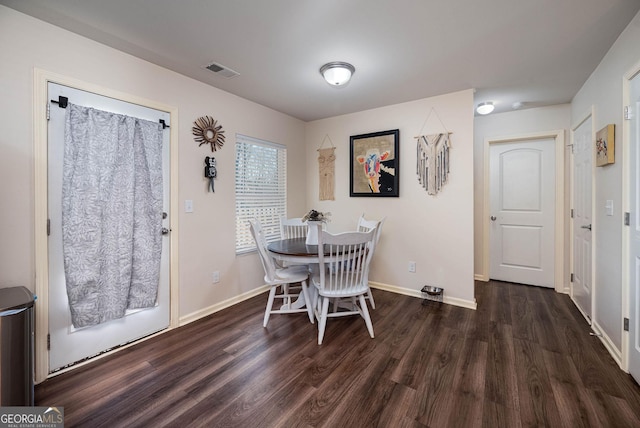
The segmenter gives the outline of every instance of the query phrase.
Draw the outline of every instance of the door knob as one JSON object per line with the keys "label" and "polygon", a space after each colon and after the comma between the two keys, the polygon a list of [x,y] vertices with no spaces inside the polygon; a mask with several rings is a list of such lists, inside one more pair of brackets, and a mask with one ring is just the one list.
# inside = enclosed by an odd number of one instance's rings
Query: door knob
{"label": "door knob", "polygon": [[494,221],[498,218],[496,216],[492,216],[490,217],[491,221]]}
{"label": "door knob", "polygon": [[163,227],[161,230],[162,235],[166,235],[169,234],[170,230],[167,228]]}
{"label": "door knob", "polygon": [[592,228],[591,224],[588,225],[585,225],[581,226],[581,228],[590,230],[591,232]]}

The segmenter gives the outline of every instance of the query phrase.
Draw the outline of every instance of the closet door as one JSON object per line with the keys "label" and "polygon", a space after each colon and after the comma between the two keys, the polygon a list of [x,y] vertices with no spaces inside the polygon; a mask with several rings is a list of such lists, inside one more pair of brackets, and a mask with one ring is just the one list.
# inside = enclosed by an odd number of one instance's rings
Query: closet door
{"label": "closet door", "polygon": [[553,288],[555,275],[555,194],[556,190],[555,165],[555,138],[547,138],[522,141],[510,141],[492,144],[490,148],[490,232],[490,278],[503,281],[548,287]]}
{"label": "closet door", "polygon": [[629,236],[629,330],[628,361],[629,372],[637,382],[640,382],[640,147],[640,72],[633,77],[630,83],[629,92],[631,116],[630,122],[629,159],[629,170],[630,188],[629,201],[630,213]]}
{"label": "closet door", "polygon": [[587,319],[592,322],[593,297],[592,284],[592,225],[593,221],[592,208],[592,166],[593,144],[592,117],[588,116],[573,132],[573,174],[572,181],[573,207],[574,213],[572,221],[572,228],[573,250],[572,265],[573,281],[571,287],[571,296],[576,305]]}

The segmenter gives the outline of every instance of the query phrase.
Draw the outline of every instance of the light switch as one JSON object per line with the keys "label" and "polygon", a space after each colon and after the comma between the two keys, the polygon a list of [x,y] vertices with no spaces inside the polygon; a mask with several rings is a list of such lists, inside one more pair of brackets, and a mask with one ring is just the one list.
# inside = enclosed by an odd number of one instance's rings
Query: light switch
{"label": "light switch", "polygon": [[606,200],[605,207],[607,216],[613,216],[613,200]]}
{"label": "light switch", "polygon": [[185,200],[185,212],[188,213],[192,213],[193,211],[193,200]]}

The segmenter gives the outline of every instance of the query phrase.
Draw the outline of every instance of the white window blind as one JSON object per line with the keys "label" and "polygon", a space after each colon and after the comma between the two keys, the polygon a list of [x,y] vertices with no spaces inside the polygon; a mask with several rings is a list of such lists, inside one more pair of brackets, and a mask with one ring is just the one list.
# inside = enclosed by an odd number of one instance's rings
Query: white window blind
{"label": "white window blind", "polygon": [[236,254],[244,253],[255,249],[255,244],[249,228],[248,220],[255,218],[260,220],[268,242],[280,238],[279,220],[281,216],[286,214],[286,146],[249,137],[236,133],[235,193],[236,199]]}

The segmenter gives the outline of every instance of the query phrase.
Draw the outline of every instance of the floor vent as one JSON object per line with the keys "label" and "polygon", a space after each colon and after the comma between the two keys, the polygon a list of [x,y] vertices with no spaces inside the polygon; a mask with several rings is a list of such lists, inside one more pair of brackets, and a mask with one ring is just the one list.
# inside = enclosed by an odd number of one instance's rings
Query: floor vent
{"label": "floor vent", "polygon": [[206,66],[207,69],[222,77],[228,78],[232,78],[237,76],[240,74],[239,73],[231,69],[217,63],[211,63],[210,65]]}

